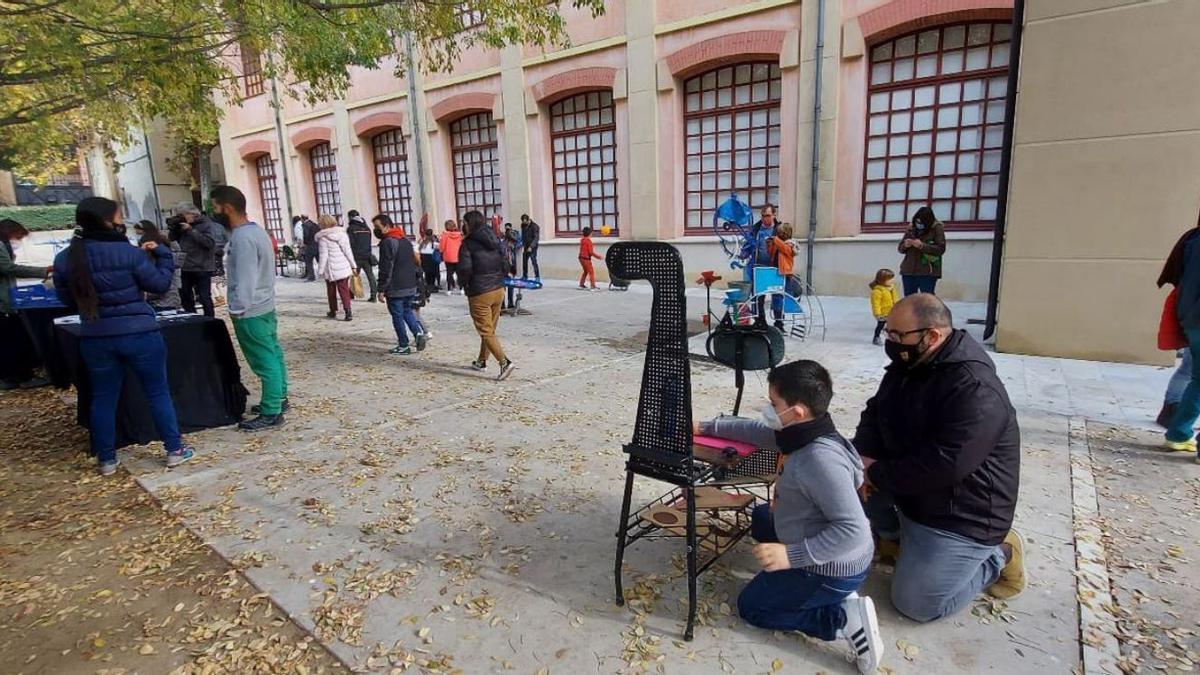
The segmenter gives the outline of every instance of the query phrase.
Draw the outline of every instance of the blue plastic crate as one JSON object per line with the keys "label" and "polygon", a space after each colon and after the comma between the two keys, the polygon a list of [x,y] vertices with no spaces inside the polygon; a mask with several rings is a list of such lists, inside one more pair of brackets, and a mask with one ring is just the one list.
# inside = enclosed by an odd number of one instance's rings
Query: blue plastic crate
{"label": "blue plastic crate", "polygon": [[42,284],[31,284],[14,287],[11,292],[12,305],[14,309],[50,308],[64,307],[53,290],[47,288]]}

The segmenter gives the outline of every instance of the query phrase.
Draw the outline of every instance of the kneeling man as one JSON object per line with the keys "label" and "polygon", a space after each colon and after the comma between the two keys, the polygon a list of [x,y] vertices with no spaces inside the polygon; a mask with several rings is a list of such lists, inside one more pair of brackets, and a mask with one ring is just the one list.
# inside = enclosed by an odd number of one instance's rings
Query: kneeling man
{"label": "kneeling man", "polygon": [[899,546],[891,595],[896,610],[918,622],[928,622],[956,613],[984,590],[999,598],[1013,597],[1024,588],[1023,541],[1011,528],[1019,487],[1020,437],[1015,411],[986,351],[966,331],[953,329],[951,311],[933,294],[915,294],[895,305],[887,320],[885,349],[891,361],[875,396],[868,401],[853,441],[866,466],[866,509],[882,553]]}

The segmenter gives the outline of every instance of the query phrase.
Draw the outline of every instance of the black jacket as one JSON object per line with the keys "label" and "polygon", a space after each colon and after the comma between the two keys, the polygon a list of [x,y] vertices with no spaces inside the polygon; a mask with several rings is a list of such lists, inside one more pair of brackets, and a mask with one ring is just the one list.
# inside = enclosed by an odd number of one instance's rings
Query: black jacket
{"label": "black jacket", "polygon": [[540,231],[540,226],[535,222],[531,220],[528,224],[522,224],[521,229],[523,244],[524,248],[528,251],[536,251],[539,245]]}
{"label": "black jacket", "polygon": [[347,234],[349,235],[352,251],[356,261],[366,261],[370,259],[372,255],[372,229],[362,218],[353,218],[349,220],[347,227]]}
{"label": "black jacket", "polygon": [[222,226],[216,223],[204,215],[200,215],[187,229],[177,228],[172,228],[172,239],[178,243],[184,254],[184,260],[180,270],[186,272],[214,272],[216,268],[217,242],[221,234],[217,232]]}
{"label": "black jacket", "polygon": [[502,287],[510,264],[503,244],[490,228],[485,225],[476,228],[467,236],[462,245],[457,271],[458,279],[468,297],[480,295]]}
{"label": "black jacket", "polygon": [[385,237],[380,243],[380,261],[378,283],[378,292],[383,293],[389,298],[415,297],[418,293],[418,278],[421,274],[419,265],[415,262],[413,245],[407,238]]}
{"label": "black jacket", "polygon": [[987,545],[1000,544],[1012,525],[1019,488],[1020,436],[1016,413],[987,353],[966,331],[956,330],[929,362],[908,370],[895,365],[888,367],[877,392],[866,404],[853,443],[862,455],[877,460],[866,473],[873,486],[893,496],[903,515],[920,524],[954,533]]}
{"label": "black jacket", "polygon": [[319,225],[310,219],[305,219],[302,226],[303,232],[303,242],[305,246],[310,246],[315,247],[316,243],[315,238],[316,234],[320,229]]}

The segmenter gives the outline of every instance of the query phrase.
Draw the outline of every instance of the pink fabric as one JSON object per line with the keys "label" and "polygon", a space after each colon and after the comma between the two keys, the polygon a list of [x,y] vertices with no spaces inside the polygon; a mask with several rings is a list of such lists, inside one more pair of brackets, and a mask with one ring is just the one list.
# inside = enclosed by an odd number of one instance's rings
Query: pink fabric
{"label": "pink fabric", "polygon": [[693,444],[720,449],[731,449],[739,455],[743,457],[748,456],[754,453],[756,449],[753,445],[747,443],[716,437],[697,435],[693,435]]}

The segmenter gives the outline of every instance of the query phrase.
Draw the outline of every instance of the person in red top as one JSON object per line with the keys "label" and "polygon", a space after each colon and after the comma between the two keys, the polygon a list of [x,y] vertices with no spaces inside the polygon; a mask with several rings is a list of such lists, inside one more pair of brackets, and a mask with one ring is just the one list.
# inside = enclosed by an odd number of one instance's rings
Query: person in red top
{"label": "person in red top", "polygon": [[588,288],[585,284],[585,280],[590,280],[590,290],[595,291],[601,290],[596,285],[594,269],[592,259],[604,259],[600,255],[596,253],[591,237],[592,230],[591,227],[583,227],[578,257],[582,268],[582,272],[578,288],[581,290],[587,290]]}

